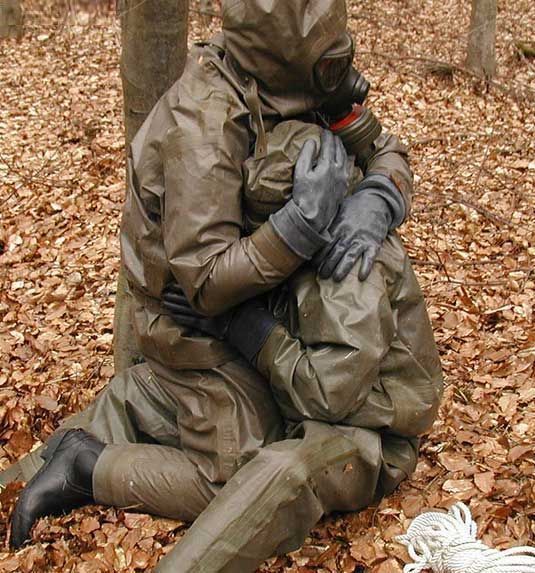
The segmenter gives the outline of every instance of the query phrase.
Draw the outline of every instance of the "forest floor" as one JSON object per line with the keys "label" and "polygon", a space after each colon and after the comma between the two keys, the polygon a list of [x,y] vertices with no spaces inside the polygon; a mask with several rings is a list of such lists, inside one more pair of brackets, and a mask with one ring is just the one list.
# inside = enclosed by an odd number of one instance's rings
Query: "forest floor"
{"label": "forest floor", "polygon": [[[498,0],[498,75],[489,85],[467,73],[464,62],[470,3],[459,0],[365,0],[350,3],[350,24],[356,39],[358,65],[373,83],[369,104],[387,127],[409,143],[417,183],[413,213],[401,232],[427,298],[446,378],[446,389],[440,417],[422,443],[421,460],[414,475],[379,505],[357,514],[333,516],[320,522],[300,551],[266,562],[261,572],[359,572],[367,565],[373,573],[399,573],[409,557],[392,538],[406,529],[412,518],[427,508],[446,508],[459,499],[469,504],[484,542],[499,548],[532,543],[535,533],[535,333],[533,312],[535,297],[535,61],[522,56],[516,42],[534,40],[535,4],[532,0]],[[44,440],[67,414],[86,406],[112,375],[112,323],[119,256],[118,229],[124,190],[122,99],[119,72],[120,26],[113,11],[75,0],[27,0],[24,37],[0,42],[0,467],[5,467]],[[34,544],[15,554],[8,551],[6,532],[15,492],[13,487],[0,495],[0,571],[116,572],[148,571],[184,532],[185,524],[96,506],[63,517],[41,520],[34,530]],[[191,13],[191,38],[204,37],[219,27],[219,20]]]}

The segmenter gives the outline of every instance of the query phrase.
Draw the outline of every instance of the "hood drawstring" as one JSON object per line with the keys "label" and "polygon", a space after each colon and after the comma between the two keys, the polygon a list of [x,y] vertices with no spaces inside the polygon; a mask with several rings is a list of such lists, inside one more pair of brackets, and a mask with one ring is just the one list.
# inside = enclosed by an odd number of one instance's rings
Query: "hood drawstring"
{"label": "hood drawstring", "polygon": [[[258,92],[258,88],[256,80],[251,76],[240,70],[238,65],[230,54],[225,54],[225,58],[227,65],[222,61],[213,61],[211,62],[238,92],[243,94],[244,100],[250,114],[250,125],[256,137],[254,159],[261,159],[265,157],[267,153],[267,140],[262,112],[262,106]],[[215,46],[224,50],[221,43],[210,42]]]}
{"label": "hood drawstring", "polygon": [[251,115],[251,126],[256,136],[255,149],[255,159],[261,159],[267,156],[267,141],[264,123],[261,110],[261,104],[258,92],[258,87],[255,79],[247,75],[245,80],[247,85],[244,97],[247,106]]}

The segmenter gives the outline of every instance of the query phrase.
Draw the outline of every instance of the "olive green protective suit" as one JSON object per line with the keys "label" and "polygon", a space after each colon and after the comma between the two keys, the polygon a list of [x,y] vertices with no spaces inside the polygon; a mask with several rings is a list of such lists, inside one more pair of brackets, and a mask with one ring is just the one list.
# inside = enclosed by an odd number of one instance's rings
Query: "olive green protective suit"
{"label": "olive green protective suit", "polygon": [[[270,291],[265,300],[280,323],[270,334],[256,359],[256,367],[268,380],[287,423],[288,438],[262,449],[253,460],[241,468],[199,517],[171,555],[160,562],[159,571],[175,571],[178,563],[187,571],[254,571],[260,557],[295,549],[322,514],[335,510],[356,510],[389,493],[414,470],[417,458],[417,436],[429,429],[436,416],[442,392],[442,372],[422,294],[398,235],[389,235],[366,282],[360,281],[356,268],[341,283],[319,279],[315,267],[306,262],[284,284]],[[297,121],[285,121],[267,134],[267,155],[261,159],[250,158],[244,163],[246,228],[252,232],[291,197],[293,166],[306,139],[320,140],[321,127]],[[363,175],[356,166],[350,178],[354,189]]]}
{"label": "olive green protective suit", "polygon": [[[183,76],[159,101],[133,141],[128,163],[129,183],[121,233],[122,256],[136,304],[134,323],[144,362],[115,377],[90,408],[68,420],[65,425],[85,428],[108,443],[94,470],[94,495],[99,502],[191,521],[204,512],[174,551],[161,562],[157,571],[250,572],[269,555],[297,548],[316,521],[327,511],[356,509],[391,491],[416,465],[415,435],[427,427],[436,410],[438,363],[420,291],[397,238],[389,238],[368,281],[361,283],[351,275],[351,287],[316,280],[313,269],[291,250],[267,220],[248,235],[243,209],[245,162],[253,153],[258,162],[268,156],[267,134],[284,118],[307,115],[323,101],[314,88],[312,68],[317,59],[346,31],[344,0],[229,0],[224,2],[224,36],[192,49]],[[215,315],[249,298],[274,289],[291,277],[291,281],[269,296],[285,308],[285,325],[275,328],[258,358],[258,373],[224,343],[177,326],[160,306],[161,291],[172,281],[178,281],[196,310]],[[404,148],[394,136],[383,133],[376,141],[363,171],[386,175],[398,186],[409,210],[412,180]],[[21,466],[27,480],[39,465],[34,454]],[[311,313],[315,320],[300,324]],[[289,422],[281,419],[279,404]]]}
{"label": "olive green protective suit", "polygon": [[[405,251],[397,234],[391,233],[384,242],[369,279],[360,282],[356,268],[340,283],[318,278],[315,267],[309,263],[303,265],[282,285],[272,290],[267,296],[269,307],[282,324],[273,330],[257,356],[256,367],[268,380],[285,420],[299,422],[308,419],[374,429],[404,437],[414,437],[428,430],[436,416],[442,391],[442,372],[423,296]],[[259,159],[249,158],[244,164],[246,226],[251,232],[291,198],[293,168],[303,144],[310,139],[319,143],[322,129],[316,125],[290,120],[279,124],[268,134],[267,157]],[[363,178],[361,170],[353,164],[350,176],[349,194]]]}

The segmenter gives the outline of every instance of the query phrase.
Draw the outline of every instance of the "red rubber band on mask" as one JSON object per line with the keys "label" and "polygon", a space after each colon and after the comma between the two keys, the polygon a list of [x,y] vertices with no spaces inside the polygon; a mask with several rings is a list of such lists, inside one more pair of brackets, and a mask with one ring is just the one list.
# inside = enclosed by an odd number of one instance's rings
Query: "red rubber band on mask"
{"label": "red rubber band on mask", "polygon": [[362,113],[362,106],[355,104],[351,112],[346,116],[340,120],[337,121],[329,126],[332,131],[338,131],[346,127],[358,119]]}

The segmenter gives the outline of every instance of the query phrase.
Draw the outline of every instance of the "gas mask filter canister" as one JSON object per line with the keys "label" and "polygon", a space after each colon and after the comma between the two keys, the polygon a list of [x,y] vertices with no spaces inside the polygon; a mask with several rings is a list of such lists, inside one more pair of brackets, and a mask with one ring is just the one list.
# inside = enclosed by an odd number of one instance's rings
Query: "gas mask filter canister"
{"label": "gas mask filter canister", "polygon": [[353,42],[347,33],[342,40],[332,47],[320,58],[315,67],[315,80],[318,88],[329,97],[319,111],[325,116],[331,130],[342,139],[349,154],[359,155],[369,148],[381,132],[381,126],[377,119],[370,110],[363,106],[369,91],[370,85],[363,75],[351,65],[354,54]]}

